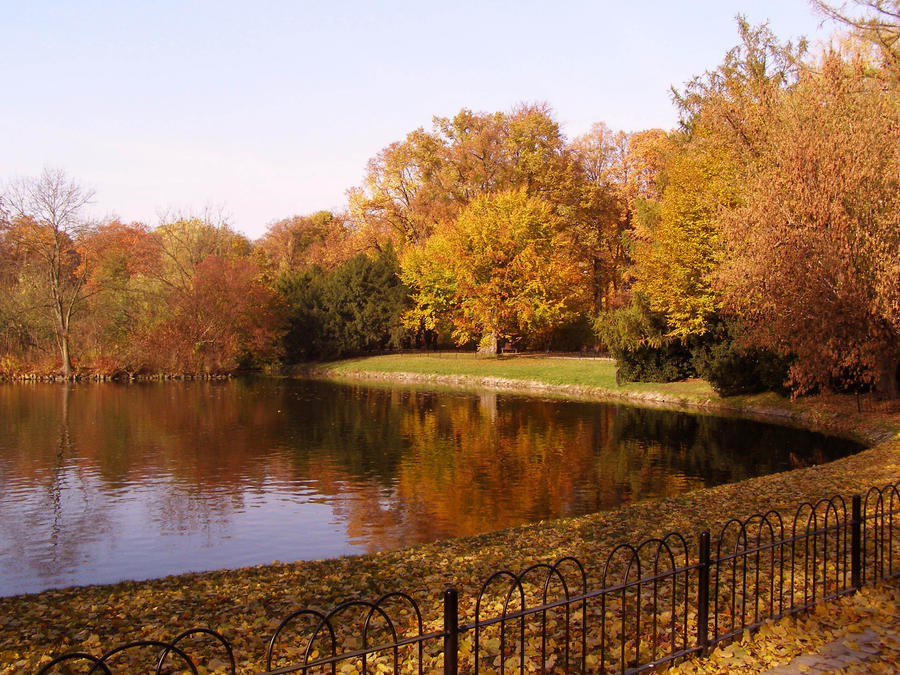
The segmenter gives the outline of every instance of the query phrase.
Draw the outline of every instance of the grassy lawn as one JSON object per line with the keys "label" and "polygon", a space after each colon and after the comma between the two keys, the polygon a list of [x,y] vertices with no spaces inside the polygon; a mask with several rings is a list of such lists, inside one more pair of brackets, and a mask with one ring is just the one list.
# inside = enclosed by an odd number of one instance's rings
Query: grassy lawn
{"label": "grassy lawn", "polygon": [[602,389],[621,394],[628,393],[662,392],[687,399],[718,399],[719,397],[706,382],[699,380],[669,383],[628,383],[618,386],[615,377],[616,367],[614,361],[606,359],[554,357],[522,355],[502,357],[479,357],[471,354],[445,353],[441,354],[411,354],[389,355],[346,360],[323,366],[318,370],[326,374],[337,375],[359,373],[408,373],[420,375],[487,377],[530,381],[552,385]]}

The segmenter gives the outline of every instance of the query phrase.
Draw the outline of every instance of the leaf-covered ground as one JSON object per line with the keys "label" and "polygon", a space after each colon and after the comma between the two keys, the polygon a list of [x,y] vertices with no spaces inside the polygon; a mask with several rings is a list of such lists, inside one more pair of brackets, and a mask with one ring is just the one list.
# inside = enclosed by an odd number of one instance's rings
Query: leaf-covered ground
{"label": "leaf-covered ground", "polygon": [[[694,659],[669,669],[670,673],[681,675],[694,674],[759,673],[772,670],[772,675],[794,672],[822,672],[814,667],[819,664],[827,668],[827,672],[856,673],[900,673],[900,579],[873,586],[866,587],[856,594],[820,604],[811,613],[765,624],[759,631],[725,647],[714,650],[707,658]],[[788,664],[791,668],[778,668]]]}
{"label": "leaf-covered ground", "polygon": [[[133,639],[169,639],[183,629],[204,624],[222,632],[234,645],[240,672],[263,671],[266,640],[281,619],[294,610],[309,606],[326,610],[349,597],[374,599],[383,593],[402,589],[414,596],[425,614],[426,630],[439,628],[442,592],[450,584],[459,589],[461,622],[473,620],[474,599],[484,579],[500,568],[519,570],[532,563],[549,562],[571,554],[586,563],[589,581],[596,584],[608,552],[619,542],[633,543],[677,529],[693,538],[701,529],[714,529],[729,519],[775,508],[791,514],[798,503],[839,493],[846,495],[897,481],[900,476],[900,436],[855,455],[827,464],[749,480],[582,517],[552,521],[466,539],[444,541],[408,549],[364,556],[199,573],[135,583],[75,588],[0,599],[0,673],[30,672],[54,655],[77,649],[98,654],[105,648]],[[747,644],[737,645],[749,654],[746,673],[783,663],[791,654],[814,649],[832,638],[826,619],[840,623],[887,622],[897,599],[896,585],[884,585],[843,601],[847,618],[835,611],[787,621],[786,637],[780,637],[781,628],[771,628],[774,639],[757,653]],[[898,416],[860,417],[838,409],[848,431],[880,429],[880,437],[898,426]],[[707,662],[682,664],[682,672],[708,672],[696,668],[719,667],[734,670],[731,658],[719,653]]]}

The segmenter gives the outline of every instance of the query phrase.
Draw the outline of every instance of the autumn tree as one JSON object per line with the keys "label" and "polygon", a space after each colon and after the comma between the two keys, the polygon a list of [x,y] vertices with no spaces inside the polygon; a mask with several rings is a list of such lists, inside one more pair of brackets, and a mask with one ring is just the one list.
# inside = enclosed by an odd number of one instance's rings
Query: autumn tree
{"label": "autumn tree", "polygon": [[756,28],[739,19],[740,44],[730,51],[719,67],[693,80],[674,97],[682,115],[681,131],[645,146],[644,155],[656,169],[645,173],[643,193],[632,201],[632,225],[629,232],[632,263],[628,273],[632,281],[630,304],[598,320],[597,325],[604,340],[618,355],[620,366],[641,378],[666,378],[693,373],[693,352],[701,351],[707,371],[717,371],[717,364],[710,364],[710,354],[726,354],[739,360],[740,354],[711,348],[710,342],[731,341],[738,332],[735,326],[722,324],[723,291],[717,286],[719,270],[726,257],[723,217],[741,202],[743,185],[754,170],[753,164],[768,142],[767,115],[796,80],[802,49],[780,44],[765,26]]}
{"label": "autumn tree", "polygon": [[448,172],[444,159],[447,144],[439,135],[427,132],[420,128],[408,134],[404,141],[392,143],[369,161],[364,186],[349,191],[350,211],[359,228],[362,242],[367,248],[380,249],[388,239],[399,248],[422,243],[432,232],[436,224],[454,216],[458,207],[450,187],[454,179]]}
{"label": "autumn tree", "polygon": [[267,264],[275,274],[297,271],[316,266],[331,269],[344,262],[352,256],[353,243],[350,241],[352,233],[347,225],[345,216],[327,211],[320,211],[307,216],[295,216],[277,221],[269,226],[261,239],[254,245],[265,254]]}
{"label": "autumn tree", "polygon": [[262,269],[250,256],[252,247],[245,237],[237,233],[224,220],[185,216],[162,224],[150,233],[148,254],[157,262],[149,269],[145,283],[146,313],[135,338],[146,352],[146,366],[162,371],[214,373],[230,371],[240,366],[259,364],[275,355],[280,323],[275,297],[262,281]]}
{"label": "autumn tree", "polygon": [[680,91],[672,91],[680,113],[682,130],[690,139],[695,133],[712,139],[731,154],[734,162],[749,167],[752,160],[765,148],[770,130],[768,116],[773,107],[780,103],[783,93],[795,84],[803,67],[807,46],[802,40],[797,44],[780,42],[767,25],[751,26],[743,17],[738,17],[740,44],[730,50],[717,68],[693,79]]}
{"label": "autumn tree", "polygon": [[889,73],[895,81],[900,78],[900,0],[857,0],[839,5],[818,0],[813,0],[813,5],[826,16],[848,27],[856,35],[874,45],[880,54],[884,72]]}
{"label": "autumn tree", "polygon": [[155,272],[158,279],[171,289],[176,291],[190,288],[195,268],[210,256],[214,255],[223,258],[232,259],[248,255],[250,251],[250,242],[242,235],[234,231],[226,221],[215,221],[203,215],[185,215],[161,224],[154,230],[154,240],[157,244],[160,263]]}
{"label": "autumn tree", "polygon": [[54,335],[60,358],[62,376],[69,379],[73,373],[71,349],[72,319],[85,297],[85,284],[88,274],[88,267],[84,251],[78,240],[90,226],[82,215],[83,208],[93,199],[93,191],[78,184],[61,170],[45,169],[39,177],[23,179],[10,184],[6,196],[11,216],[2,224],[4,241],[15,248],[15,257],[21,273],[33,279],[34,303],[29,309],[43,313],[52,321]]}
{"label": "autumn tree", "polygon": [[17,301],[18,274],[15,242],[9,237],[10,223],[2,195],[0,195],[0,331],[2,331],[2,342],[0,342],[0,356],[6,355],[6,369],[12,365],[12,359],[25,351],[28,347],[29,339],[22,320],[23,314]]}
{"label": "autumn tree", "polygon": [[[896,311],[900,282],[895,261],[900,247],[897,228],[898,122],[896,88],[885,78],[871,77],[878,66],[866,53],[829,53],[817,61],[805,55],[803,45],[780,44],[765,27],[754,28],[740,21],[742,44],[730,52],[719,68],[691,82],[677,97],[683,116],[683,148],[666,167],[666,182],[646,248],[639,256],[635,289],[649,300],[649,309],[664,314],[669,336],[686,340],[693,336],[739,335],[745,354],[773,351],[791,358],[791,380],[796,392],[871,384],[892,397],[897,394],[898,353]],[[734,369],[725,362],[743,363],[740,352],[708,348],[706,354],[722,356],[714,370]],[[720,330],[722,318],[733,323]]]}
{"label": "autumn tree", "polygon": [[232,371],[239,367],[260,364],[273,360],[277,354],[277,341],[280,334],[279,316],[274,296],[259,279],[259,268],[245,257],[225,258],[212,253],[192,269],[189,285],[169,295],[167,315],[156,326],[146,342],[153,352],[147,356],[157,367],[169,372],[219,373]]}
{"label": "autumn tree", "polygon": [[577,199],[571,186],[578,172],[559,126],[547,105],[520,105],[508,113],[478,113],[464,109],[454,116],[434,118],[431,132],[419,128],[407,135],[405,140],[388,146],[370,161],[364,186],[350,193],[351,214],[371,247],[378,248],[389,238],[402,253],[408,246],[421,246],[434,232],[453,220],[473,199],[504,190],[523,189],[528,195],[540,197],[560,211],[572,206]]}
{"label": "autumn tree", "polygon": [[732,206],[737,198],[734,167],[729,161],[728,151],[708,139],[695,137],[688,147],[673,155],[667,167],[667,183],[660,199],[653,223],[644,222],[651,240],[638,246],[638,263],[635,269],[634,290],[649,299],[649,310],[660,313],[666,318],[667,336],[680,339],[705,333],[711,319],[721,307],[720,294],[714,286],[718,269],[723,257],[722,240],[718,218],[721,211]]}
{"label": "autumn tree", "polygon": [[896,89],[866,75],[873,65],[863,56],[829,52],[813,67],[804,68],[798,81],[767,114],[767,144],[758,148],[740,206],[726,215],[731,258],[722,275],[730,306],[750,325],[752,342],[797,356],[790,374],[798,391],[868,382],[888,396],[897,397],[900,359],[900,172],[900,101]]}
{"label": "autumn tree", "polygon": [[609,305],[608,297],[620,286],[626,255],[624,235],[630,224],[630,205],[622,183],[617,182],[627,173],[627,135],[623,132],[614,133],[604,124],[598,123],[586,134],[574,140],[572,147],[582,180],[577,209],[577,234],[574,239],[590,271],[592,310],[595,317]]}
{"label": "autumn tree", "polygon": [[149,228],[141,223],[128,224],[115,220],[98,225],[82,239],[92,261],[86,285],[90,298],[87,309],[91,316],[86,341],[98,368],[134,372],[140,371],[149,360],[143,348],[142,339],[162,309],[159,305],[162,296],[157,292],[155,276],[160,264],[160,249]]}
{"label": "autumn tree", "polygon": [[647,311],[659,313],[665,318],[668,338],[683,340],[705,334],[722,306],[721,292],[716,286],[717,273],[725,255],[722,217],[740,202],[743,186],[754,173],[757,159],[769,143],[768,117],[781,100],[784,92],[796,81],[802,49],[779,43],[766,26],[754,27],[739,18],[740,44],[728,52],[721,66],[693,80],[674,96],[682,116],[680,134],[673,135],[662,158],[664,163],[654,187],[656,194],[647,196],[634,225],[634,291],[645,299]]}
{"label": "autumn tree", "polygon": [[625,273],[629,263],[629,249],[636,225],[635,214],[642,209],[642,200],[657,198],[659,194],[658,184],[671,143],[663,130],[651,130],[633,133],[614,132],[602,123],[596,123],[589,132],[572,141],[571,148],[579,172],[572,189],[578,200],[573,215],[573,253],[579,257],[590,271],[592,306],[594,318],[613,306],[614,300],[623,289]]}
{"label": "autumn tree", "polygon": [[619,273],[628,280],[625,292],[619,295],[618,304],[596,318],[595,325],[599,336],[616,358],[622,374],[632,380],[672,380],[694,375],[691,351],[701,343],[714,323],[722,303],[719,291],[715,288],[716,274],[723,257],[721,229],[718,219],[721,210],[732,204],[736,198],[735,169],[726,148],[699,133],[689,136],[682,134],[644,136],[647,145],[641,147],[654,170],[633,171],[635,185],[630,186],[629,227],[622,236],[627,238],[629,255],[627,268]]}
{"label": "autumn tree", "polygon": [[[370,164],[365,186],[351,193],[351,214],[372,248],[378,249],[386,240],[394,241],[403,258],[404,271],[415,269],[416,305],[407,315],[407,323],[428,344],[452,316],[457,339],[462,339],[460,316],[450,309],[456,301],[456,279],[448,281],[449,272],[433,265],[429,259],[442,256],[449,243],[446,233],[458,230],[459,219],[474,202],[506,192],[520,192],[524,197],[537,199],[548,208],[554,223],[555,258],[566,258],[565,270],[579,269],[579,289],[590,283],[598,311],[604,298],[620,281],[619,267],[625,258],[621,229],[628,225],[622,198],[614,195],[619,172],[606,170],[592,176],[589,164],[596,158],[587,158],[568,143],[548,106],[542,104],[522,104],[508,112],[479,113],[464,109],[452,117],[435,117],[431,130],[418,129],[381,152]],[[529,324],[535,331],[533,339],[546,342],[548,325],[560,326],[557,319]],[[579,293],[580,310],[586,310],[584,293]],[[528,322],[522,322],[517,330],[522,331]]]}
{"label": "autumn tree", "polygon": [[402,277],[412,288],[416,307],[410,315],[417,324],[424,309],[448,314],[452,322],[454,338],[460,343],[477,340],[482,353],[496,353],[499,338],[514,339],[528,334],[549,336],[553,329],[572,318],[583,298],[583,289],[577,267],[560,243],[560,220],[548,203],[519,188],[477,198],[446,228],[430,238],[421,252],[404,258]]}
{"label": "autumn tree", "polygon": [[565,137],[549,106],[545,104],[519,104],[506,116],[504,132],[501,136],[503,155],[503,160],[500,164],[502,181],[494,190],[521,189],[529,196],[538,197],[554,207],[560,216],[565,217],[577,199],[575,191],[578,175],[577,167]]}

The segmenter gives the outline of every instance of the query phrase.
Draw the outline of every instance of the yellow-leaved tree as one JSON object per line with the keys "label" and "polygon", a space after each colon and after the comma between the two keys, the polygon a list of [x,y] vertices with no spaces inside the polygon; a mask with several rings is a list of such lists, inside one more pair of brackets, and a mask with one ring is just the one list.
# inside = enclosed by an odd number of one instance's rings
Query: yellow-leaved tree
{"label": "yellow-leaved tree", "polygon": [[643,223],[652,239],[637,246],[639,263],[635,269],[636,280],[633,289],[649,299],[649,310],[662,313],[665,317],[669,336],[682,339],[692,335],[703,335],[708,329],[708,323],[721,306],[721,298],[715,287],[716,275],[723,256],[722,240],[718,218],[722,210],[734,204],[736,199],[735,168],[726,149],[700,138],[694,138],[690,145],[672,157],[667,167],[667,182],[654,221]]}
{"label": "yellow-leaved tree", "polygon": [[554,329],[573,319],[584,303],[585,287],[580,271],[568,254],[560,219],[548,203],[520,188],[477,197],[448,225],[430,237],[421,250],[412,250],[404,256],[402,274],[404,282],[413,289],[414,307],[406,317],[413,328],[424,322],[433,328],[443,318],[452,322],[454,339],[461,344],[477,339],[481,353],[496,353],[499,339],[513,340],[526,335],[533,339],[549,339]]}

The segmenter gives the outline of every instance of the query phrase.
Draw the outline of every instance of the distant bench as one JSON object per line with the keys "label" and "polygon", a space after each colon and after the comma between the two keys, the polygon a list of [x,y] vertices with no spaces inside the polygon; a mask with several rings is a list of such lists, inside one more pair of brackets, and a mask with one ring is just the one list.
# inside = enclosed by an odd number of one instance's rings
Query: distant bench
{"label": "distant bench", "polygon": [[504,345],[501,349],[501,355],[514,354],[518,353],[518,349],[510,345]]}

